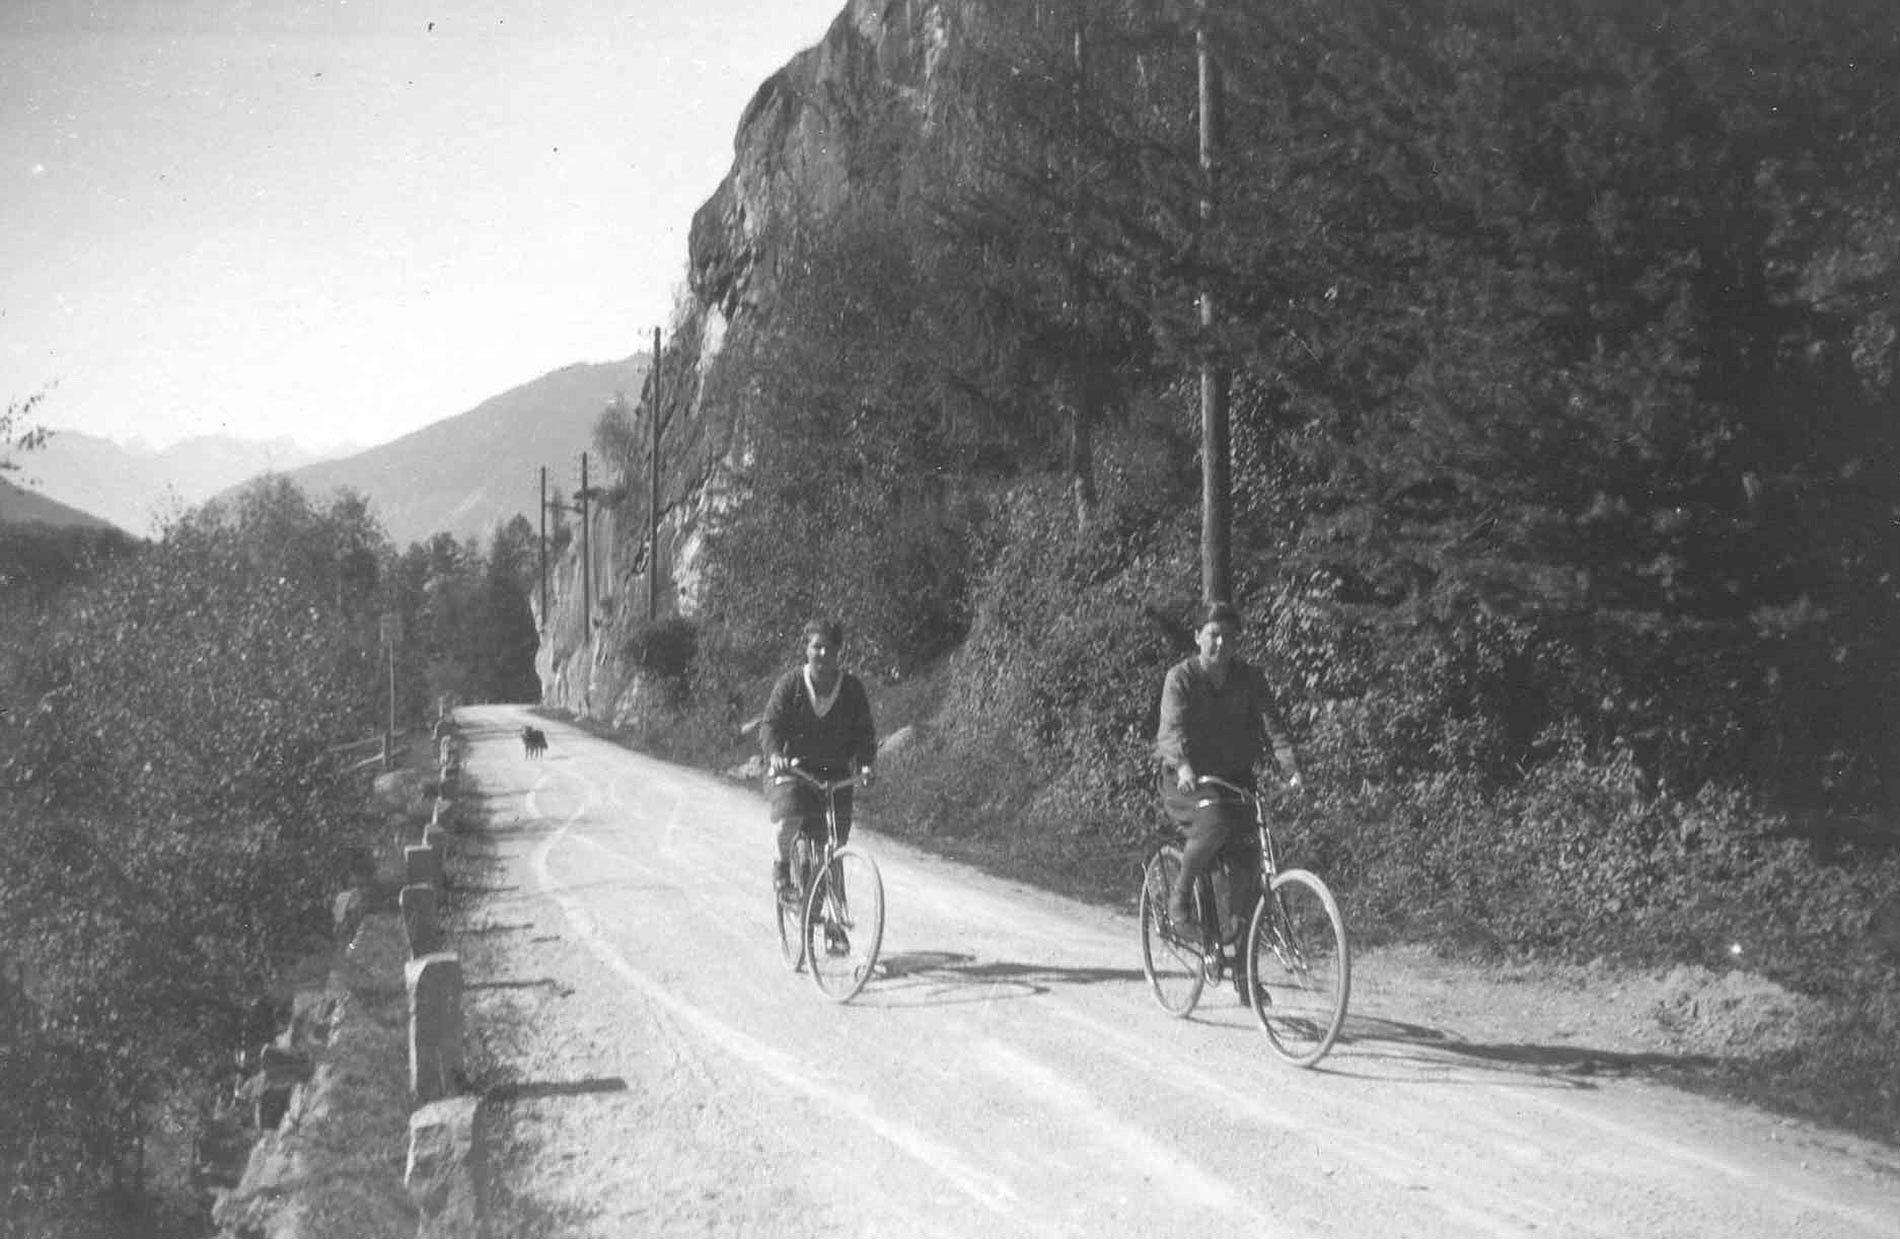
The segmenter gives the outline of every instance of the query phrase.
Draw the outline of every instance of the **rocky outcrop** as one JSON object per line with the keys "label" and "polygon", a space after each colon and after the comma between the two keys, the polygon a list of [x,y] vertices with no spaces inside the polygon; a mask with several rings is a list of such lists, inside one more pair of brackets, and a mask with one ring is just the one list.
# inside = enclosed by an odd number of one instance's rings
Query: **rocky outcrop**
{"label": "rocky outcrop", "polygon": [[365,917],[319,987],[299,994],[291,1026],[264,1054],[252,1079],[262,1136],[252,1148],[242,1178],[219,1198],[212,1215],[219,1236],[300,1239],[309,1236],[416,1234],[417,1212],[397,1168],[388,1165],[387,1150],[399,1146],[409,1104],[402,1069],[405,1008],[401,989],[386,980],[401,971],[402,945],[399,918],[385,912]]}
{"label": "rocky outcrop", "polygon": [[760,86],[741,118],[732,169],[694,218],[690,239],[690,285],[698,305],[738,324],[767,291],[773,269],[768,239],[777,232],[770,225],[788,216],[821,217],[833,212],[855,195],[888,184],[894,171],[864,149],[864,136],[897,106],[922,114],[929,108],[929,83],[947,45],[948,15],[935,0],[852,0],[820,44],[802,53]]}
{"label": "rocky outcrop", "polygon": [[[732,169],[693,219],[689,242],[689,300],[681,309],[660,366],[669,379],[660,486],[662,515],[654,554],[648,553],[644,511],[628,518],[606,503],[593,519],[590,535],[591,574],[583,574],[582,539],[576,536],[552,573],[550,613],[543,619],[537,664],[544,703],[619,726],[640,713],[642,682],[627,649],[647,615],[650,583],[657,615],[693,614],[700,602],[701,556],[709,527],[735,498],[732,484],[743,442],[742,427],[718,424],[698,399],[707,366],[725,346],[766,317],[780,273],[777,246],[794,221],[825,217],[859,195],[887,192],[897,171],[889,154],[869,137],[889,133],[894,114],[927,121],[944,56],[954,46],[958,0],[849,0],[820,43],[795,57],[759,87],[739,122]],[[584,616],[583,592],[591,575],[593,614]]]}

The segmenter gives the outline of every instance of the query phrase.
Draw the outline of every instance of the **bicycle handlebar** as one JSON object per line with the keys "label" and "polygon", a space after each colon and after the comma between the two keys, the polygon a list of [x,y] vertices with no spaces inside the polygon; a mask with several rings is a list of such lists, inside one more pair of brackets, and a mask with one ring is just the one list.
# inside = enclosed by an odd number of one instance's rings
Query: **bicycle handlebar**
{"label": "bicycle handlebar", "polygon": [[[1261,794],[1258,788],[1244,787],[1216,776],[1198,775],[1195,779],[1196,788],[1214,788],[1228,791],[1239,797],[1243,803],[1256,804],[1261,801]],[[1301,790],[1305,784],[1297,775],[1287,780],[1287,787],[1294,790]]]}
{"label": "bicycle handlebar", "polygon": [[783,767],[771,777],[776,781],[783,781],[790,777],[794,777],[817,790],[828,794],[840,790],[858,785],[861,781],[861,774],[852,774],[842,779],[832,780],[821,779],[803,769],[800,763],[794,761]]}
{"label": "bicycle handlebar", "polygon": [[[1219,791],[1230,792],[1257,813],[1264,810],[1265,803],[1258,787],[1242,787],[1237,783],[1231,783],[1218,775],[1195,775],[1193,785],[1202,791]],[[1306,781],[1295,775],[1286,780],[1286,787],[1292,791],[1302,791]],[[1215,802],[1214,796],[1208,796],[1198,803],[1203,810]]]}
{"label": "bicycle handlebar", "polygon": [[1256,790],[1242,787],[1236,784],[1216,776],[1201,775],[1196,777],[1195,781],[1196,787],[1211,787],[1223,789],[1234,793],[1247,801],[1257,799],[1258,794]]}

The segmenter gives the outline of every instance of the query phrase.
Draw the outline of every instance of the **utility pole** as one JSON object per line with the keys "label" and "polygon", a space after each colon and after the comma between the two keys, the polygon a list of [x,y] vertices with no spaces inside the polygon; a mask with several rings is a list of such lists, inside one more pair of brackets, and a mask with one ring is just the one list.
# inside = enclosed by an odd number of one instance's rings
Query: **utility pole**
{"label": "utility pole", "polygon": [[1079,247],[1082,183],[1079,148],[1083,138],[1088,77],[1088,48],[1084,9],[1081,0],[1072,0],[1071,50],[1074,73],[1070,102],[1072,124],[1070,182],[1067,205],[1069,239],[1064,270],[1065,294],[1073,317],[1067,362],[1070,387],[1070,481],[1077,531],[1085,530],[1093,520],[1097,497],[1094,475],[1094,432],[1098,414],[1099,397],[1089,336],[1095,291],[1085,277]]}
{"label": "utility pole", "polygon": [[566,503],[547,499],[546,466],[541,467],[542,500],[541,505],[542,540],[541,557],[542,572],[541,591],[544,625],[551,623],[548,575],[548,545],[546,523],[547,513],[551,510],[565,514],[572,513],[580,517],[582,525],[581,541],[583,562],[583,598],[584,618],[591,632],[591,561],[588,531],[588,473],[586,452],[581,456],[581,487],[575,503]]}
{"label": "utility pole", "polygon": [[545,628],[549,621],[548,579],[547,570],[548,543],[547,538],[547,466],[541,466],[539,470],[540,492],[539,517],[540,525],[539,550],[540,590],[540,625]]}
{"label": "utility pole", "polygon": [[659,448],[661,401],[661,329],[656,327],[653,333],[654,342],[648,379],[649,451],[648,559],[647,566],[647,620],[650,625],[657,619],[659,499]]}
{"label": "utility pole", "polygon": [[590,495],[588,477],[588,454],[584,451],[581,455],[581,482],[579,506],[582,526],[581,535],[583,567],[583,616],[584,620],[583,641],[591,641],[592,613],[591,555],[590,532]]}
{"label": "utility pole", "polygon": [[396,645],[401,639],[401,618],[398,612],[386,612],[380,617],[379,634],[386,651],[388,682],[388,709],[386,727],[383,739],[382,767],[386,770],[394,769],[395,764],[396,706],[396,678],[394,656]]}
{"label": "utility pole", "polygon": [[[1217,358],[1214,337],[1216,307],[1211,285],[1204,282],[1199,299],[1203,357],[1201,366],[1203,495],[1202,572],[1204,601],[1231,601],[1231,470],[1229,416],[1229,374]],[[1199,152],[1203,183],[1199,208],[1202,236],[1206,237],[1215,223],[1219,180],[1222,87],[1218,63],[1213,58],[1207,24],[1208,0],[1200,0],[1196,39],[1199,86]]]}

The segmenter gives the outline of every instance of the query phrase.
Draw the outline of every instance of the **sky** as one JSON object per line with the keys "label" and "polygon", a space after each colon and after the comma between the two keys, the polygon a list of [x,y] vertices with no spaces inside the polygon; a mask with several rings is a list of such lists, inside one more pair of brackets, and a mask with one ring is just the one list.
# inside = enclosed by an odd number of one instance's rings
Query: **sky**
{"label": "sky", "polygon": [[846,0],[0,0],[0,399],[12,406],[40,393],[36,423],[160,447],[202,434],[294,439],[310,448],[387,442],[567,364],[616,360],[648,349],[684,287],[690,219],[729,168],[739,116],[759,85],[798,51],[818,42]]}

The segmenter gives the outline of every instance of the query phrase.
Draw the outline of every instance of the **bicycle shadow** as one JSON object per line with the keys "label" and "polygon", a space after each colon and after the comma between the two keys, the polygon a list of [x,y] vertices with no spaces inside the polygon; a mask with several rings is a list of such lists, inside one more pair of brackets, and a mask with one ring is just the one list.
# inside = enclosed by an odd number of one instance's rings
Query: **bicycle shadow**
{"label": "bicycle shadow", "polygon": [[1349,1014],[1334,1053],[1319,1069],[1347,1077],[1473,1084],[1499,1075],[1582,1090],[1595,1089],[1601,1080],[1639,1076],[1661,1076],[1715,1068],[1720,1060],[1710,1055],[1653,1051],[1629,1052],[1572,1044],[1472,1040],[1447,1029],[1372,1016]]}
{"label": "bicycle shadow", "polygon": [[539,1081],[509,1080],[490,1084],[480,1089],[481,1100],[488,1103],[504,1103],[629,1092],[629,1084],[624,1078],[615,1076],[563,1081]]}
{"label": "bicycle shadow", "polygon": [[1071,967],[1000,960],[980,960],[971,954],[934,951],[896,952],[880,960],[875,983],[857,999],[862,1006],[925,1007],[1028,998],[1046,994],[1056,985],[1081,985],[1142,980],[1144,975],[1139,969]]}

